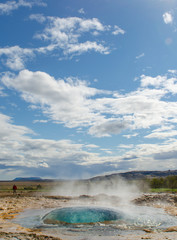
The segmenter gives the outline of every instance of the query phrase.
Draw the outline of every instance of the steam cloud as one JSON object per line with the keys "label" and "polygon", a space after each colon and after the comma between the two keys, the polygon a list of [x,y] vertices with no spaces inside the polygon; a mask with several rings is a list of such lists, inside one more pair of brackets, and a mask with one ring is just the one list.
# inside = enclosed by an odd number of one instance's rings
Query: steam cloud
{"label": "steam cloud", "polygon": [[136,184],[126,181],[119,177],[119,178],[114,179],[98,180],[92,180],[72,181],[66,181],[62,182],[56,187],[51,191],[51,195],[66,196],[75,197],[85,195],[91,196],[106,195],[112,197],[110,196],[115,196],[119,198],[121,202],[128,202],[135,198],[140,194],[140,190]]}

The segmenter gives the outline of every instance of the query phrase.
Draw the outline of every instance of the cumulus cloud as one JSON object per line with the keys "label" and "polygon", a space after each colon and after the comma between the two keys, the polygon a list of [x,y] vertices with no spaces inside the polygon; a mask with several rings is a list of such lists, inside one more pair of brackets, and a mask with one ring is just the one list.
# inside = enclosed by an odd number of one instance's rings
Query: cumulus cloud
{"label": "cumulus cloud", "polygon": [[[141,169],[153,169],[161,167],[161,169],[174,169],[176,165],[176,147],[177,141],[175,139],[157,144],[142,144],[120,145],[116,152],[111,149],[102,149],[97,145],[92,144],[76,143],[68,139],[55,140],[38,138],[32,138],[35,133],[30,129],[24,126],[15,125],[12,118],[1,113],[0,116],[0,147],[1,151],[0,162],[0,171],[5,179],[12,179],[17,173],[21,176],[31,176],[31,171],[35,175],[45,177],[55,177],[70,178],[71,176],[76,178],[89,177],[99,174],[119,170],[119,171]],[[93,151],[102,151],[100,150],[108,152],[108,156],[103,156]],[[118,151],[121,148],[123,152]],[[162,159],[163,161],[163,168],[162,165]]]}
{"label": "cumulus cloud", "polygon": [[10,47],[0,48],[0,56],[2,56],[1,60],[5,65],[11,69],[16,70],[20,70],[24,68],[25,67],[25,63],[27,59],[34,57],[34,53],[33,49],[23,48],[22,48],[18,46],[12,46],[14,47]]}
{"label": "cumulus cloud", "polygon": [[166,152],[164,151],[160,153],[156,153],[154,156],[154,159],[159,160],[163,160],[176,159],[177,157],[177,151],[175,150],[170,151]]}
{"label": "cumulus cloud", "polygon": [[72,54],[79,55],[85,52],[87,52],[93,50],[96,52],[98,52],[104,54],[109,54],[110,52],[108,47],[105,47],[101,44],[97,44],[96,42],[92,42],[88,41],[87,42],[79,44],[75,45],[77,44],[71,44],[69,45],[69,49],[65,50],[64,49],[64,54]]}
{"label": "cumulus cloud", "polygon": [[172,124],[171,126],[169,125],[167,126],[163,126],[160,128],[158,128],[154,130],[149,134],[144,137],[147,138],[153,138],[164,139],[171,138],[177,136],[177,131],[173,129],[175,128],[174,127]]}
{"label": "cumulus cloud", "polygon": [[88,126],[94,121],[100,117],[91,110],[90,106],[92,102],[91,98],[98,94],[107,93],[87,86],[86,82],[77,79],[73,79],[69,78],[65,80],[56,80],[49,75],[43,72],[33,72],[26,70],[22,70],[17,76],[13,74],[7,73],[2,78],[3,83],[9,88],[13,88],[21,92],[21,94],[24,100],[34,105],[39,105],[43,111],[43,113],[56,122],[65,124],[68,127]]}
{"label": "cumulus cloud", "polygon": [[165,12],[163,15],[163,19],[166,25],[167,24],[172,24],[173,22],[173,17],[171,13],[169,12]]}
{"label": "cumulus cloud", "polygon": [[76,163],[81,163],[85,159],[89,160],[89,153],[82,151],[82,144],[76,144],[69,140],[65,140],[65,139],[57,141],[48,139],[33,139],[29,136],[36,134],[32,130],[24,126],[19,126],[14,124],[12,120],[8,115],[0,114],[0,126],[1,124],[0,133],[0,146],[1,150],[0,163],[9,166],[13,166],[20,165],[18,166],[37,167],[47,167],[51,164],[58,160],[58,161],[67,159],[68,162],[76,161]]}
{"label": "cumulus cloud", "polygon": [[166,93],[177,94],[177,77],[174,71],[173,72],[172,70],[168,73],[171,74],[169,78],[169,75],[163,75],[161,76],[159,75],[155,77],[148,76],[142,75],[141,78],[141,86],[144,87],[153,87],[159,91],[161,91],[163,95],[168,94]]}
{"label": "cumulus cloud", "polygon": [[114,134],[118,134],[120,133],[127,128],[128,128],[128,123],[124,121],[118,120],[107,120],[100,124],[101,123],[97,124],[97,123],[93,126],[90,128],[89,133],[98,137],[110,136]]}
{"label": "cumulus cloud", "polygon": [[[90,149],[96,149],[100,147],[93,144],[79,144],[72,141],[68,139],[54,140],[48,139],[32,138],[33,134],[36,134],[32,130],[24,126],[16,125],[13,123],[13,119],[6,115],[0,113],[0,147],[1,151],[0,162],[1,173],[8,178],[8,176],[11,180],[14,175],[18,174],[21,176],[26,176],[32,172],[37,175],[48,177],[59,177],[67,178],[71,177],[71,173],[75,168],[75,175],[72,174],[72,176],[77,177],[82,177],[87,174],[91,176],[94,174],[100,173],[100,164],[103,164],[101,169],[110,170],[111,168],[111,158],[107,158],[102,157],[98,154],[90,151]],[[83,150],[89,148],[89,151]],[[97,169],[96,171],[95,166]]]}
{"label": "cumulus cloud", "polygon": [[[160,169],[165,170],[172,169],[176,169],[176,148],[175,146],[177,142],[176,139],[171,139],[171,141],[166,141],[159,143],[147,143],[134,145],[134,146],[131,150],[126,152],[122,157],[121,159],[126,156],[136,156],[136,157],[133,162],[136,166],[137,169]],[[163,163],[162,165],[162,161],[163,159]],[[132,160],[133,159],[129,160],[132,161]]]}
{"label": "cumulus cloud", "polygon": [[53,51],[54,50],[56,46],[51,44],[51,45],[43,47],[35,48],[22,48],[19,46],[8,47],[0,48],[0,53],[1,59],[0,59],[3,64],[4,65],[12,70],[14,70],[16,71],[24,69],[27,61],[31,60],[33,58],[38,54],[46,54]]}
{"label": "cumulus cloud", "polygon": [[8,116],[0,113],[0,126],[1,124],[0,133],[0,137],[1,143],[4,139],[5,141],[8,137],[9,140],[12,140],[16,138],[20,140],[22,135],[23,136],[29,134],[33,134],[33,131],[27,128],[22,126],[12,125],[12,119]]}
{"label": "cumulus cloud", "polygon": [[[34,14],[30,16],[30,20],[35,20],[41,23],[46,22],[46,27],[42,32],[35,35],[36,38],[49,42],[49,45],[55,46],[55,50],[56,49],[62,50],[65,56],[70,56],[79,55],[85,52],[94,51],[98,52],[102,54],[106,54],[110,53],[109,47],[98,41],[91,40],[94,36],[98,36],[99,34],[111,31],[111,26],[107,25],[103,25],[97,18],[88,19],[76,17],[61,18],[57,17],[45,17],[42,15],[37,14],[37,15]],[[114,35],[120,34],[118,33],[124,34],[124,30],[120,29],[117,25],[114,28]],[[85,41],[82,40],[82,35],[86,36],[87,33],[87,40]]]}
{"label": "cumulus cloud", "polygon": [[[80,55],[89,52],[95,52],[106,55],[112,51],[106,44],[103,44],[103,40],[93,39],[101,33],[103,33],[111,31],[111,26],[103,25],[97,18],[87,19],[80,18],[76,17],[63,18],[55,17],[46,17],[41,14],[31,14],[29,18],[30,20],[34,20],[42,24],[46,24],[45,28],[41,33],[35,34],[35,38],[37,38],[47,43],[47,45],[31,48],[23,48],[17,45],[15,46],[7,46],[0,49],[1,62],[7,67],[13,70],[20,70],[24,69],[27,61],[39,54],[45,54],[52,53],[56,55],[60,53],[61,57],[70,58],[76,55]],[[123,31],[116,27],[116,31],[120,30],[120,34]],[[33,4],[33,2],[24,2],[29,4]],[[84,36],[84,42],[82,37]]]}
{"label": "cumulus cloud", "polygon": [[162,84],[167,80],[167,76],[159,76],[161,75],[154,77],[149,76],[141,75],[141,86],[144,87],[153,86],[157,88],[157,87],[161,87]]}
{"label": "cumulus cloud", "polygon": [[41,0],[35,0],[37,1],[31,0],[32,1],[26,0],[16,0],[18,1],[12,0],[14,1],[7,1],[4,3],[0,3],[0,14],[9,14],[13,11],[16,10],[21,7],[28,7],[30,8],[36,5],[41,6],[46,6],[46,4]]}
{"label": "cumulus cloud", "polygon": [[[154,77],[142,75],[140,79],[140,87],[135,91],[124,94],[120,94],[90,87],[86,82],[75,78],[61,79],[57,79],[44,72],[32,72],[28,70],[24,70],[16,75],[8,72],[2,75],[1,82],[7,87],[18,91],[23,99],[34,107],[41,110],[46,117],[55,123],[62,124],[68,128],[81,127],[90,134],[98,137],[109,136],[113,134],[119,134],[126,129],[131,130],[131,134],[127,133],[123,135],[126,137],[138,135],[136,129],[148,129],[152,127],[158,128],[160,126],[174,126],[177,122],[177,114],[176,110],[177,106],[176,102],[170,100],[170,96],[177,94],[177,79],[174,72],[163,76],[158,76]],[[157,137],[162,138],[175,136],[176,132],[174,130],[167,134],[167,132],[163,129],[160,134],[158,131],[147,134],[146,138]],[[168,101],[164,100],[168,96]]]}

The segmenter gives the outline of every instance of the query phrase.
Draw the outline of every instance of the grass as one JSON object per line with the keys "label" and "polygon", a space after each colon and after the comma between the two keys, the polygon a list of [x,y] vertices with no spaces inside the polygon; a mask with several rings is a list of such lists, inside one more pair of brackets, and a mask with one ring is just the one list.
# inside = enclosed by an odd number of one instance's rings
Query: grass
{"label": "grass", "polygon": [[54,188],[57,184],[58,183],[48,182],[44,182],[32,181],[26,182],[28,181],[23,182],[17,181],[19,182],[4,181],[0,181],[0,192],[6,192],[13,191],[12,188],[14,184],[17,186],[17,192],[20,191],[24,192],[31,191],[42,192],[49,191]]}
{"label": "grass", "polygon": [[172,192],[176,193],[177,191],[177,189],[163,188],[153,188],[149,191],[152,192],[156,193],[165,192]]}
{"label": "grass", "polygon": [[[1,193],[6,192],[13,192],[12,188],[14,184],[17,186],[17,192],[21,192],[25,193],[30,191],[31,192],[48,192],[51,190],[56,188],[57,187],[61,187],[62,185],[62,183],[58,181],[20,181],[16,182],[12,181],[0,181],[0,191]],[[146,189],[145,192],[160,193],[160,192],[171,193],[177,193],[177,189],[163,188],[151,188],[150,190]]]}

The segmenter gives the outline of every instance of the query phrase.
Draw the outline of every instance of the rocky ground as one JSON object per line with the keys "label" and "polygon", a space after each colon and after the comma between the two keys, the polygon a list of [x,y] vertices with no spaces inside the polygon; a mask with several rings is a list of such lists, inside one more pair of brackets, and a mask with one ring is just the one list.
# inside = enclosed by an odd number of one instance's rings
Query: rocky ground
{"label": "rocky ground", "polygon": [[[27,209],[33,209],[34,212],[36,208],[37,209],[56,208],[76,204],[79,202],[85,204],[86,201],[92,204],[97,204],[100,206],[103,200],[110,203],[114,205],[119,205],[119,197],[109,197],[105,195],[97,196],[98,197],[81,196],[78,198],[74,198],[54,196],[48,196],[43,194],[31,193],[30,192],[26,194],[20,193],[15,194],[11,193],[0,193],[0,240],[4,240],[9,239],[16,240],[39,239],[39,240],[48,239],[55,240],[64,239],[62,240],[75,239],[70,236],[56,236],[53,234],[49,234],[45,232],[41,229],[35,229],[25,228],[17,224],[8,220],[10,220],[17,217],[19,213]],[[146,205],[160,208],[164,208],[168,213],[172,215],[177,216],[177,194],[163,194],[145,194],[133,200],[133,203],[139,205]],[[163,240],[177,240],[177,226],[173,226],[164,230],[158,231],[152,231],[148,229],[144,229],[144,233],[138,235],[133,233],[127,235],[109,236],[109,238],[98,236],[92,237],[92,240],[108,240],[106,239],[113,240],[138,240],[142,239]],[[90,240],[90,238],[84,238],[79,238],[79,240]]]}

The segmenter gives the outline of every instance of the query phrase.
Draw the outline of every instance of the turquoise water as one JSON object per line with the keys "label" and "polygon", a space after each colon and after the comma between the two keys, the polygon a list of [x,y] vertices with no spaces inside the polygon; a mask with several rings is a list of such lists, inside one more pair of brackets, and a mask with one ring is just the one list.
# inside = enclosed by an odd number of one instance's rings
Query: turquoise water
{"label": "turquoise water", "polygon": [[45,225],[76,225],[83,224],[87,225],[90,224],[95,224],[97,227],[99,223],[103,223],[107,225],[115,227],[115,226],[119,226],[121,228],[125,226],[130,229],[149,227],[157,228],[159,227],[164,228],[170,226],[177,225],[177,218],[169,215],[165,213],[163,209],[157,209],[149,207],[142,207],[134,206],[127,208],[104,208],[87,206],[83,207],[73,207],[68,207],[56,209],[51,211],[42,217],[42,220]]}
{"label": "turquoise water", "polygon": [[44,223],[51,223],[55,224],[60,223],[76,224],[83,223],[88,223],[105,222],[118,220],[123,219],[123,214],[119,213],[121,212],[116,212],[112,210],[103,208],[83,207],[70,207],[66,208],[63,208],[52,211],[46,215],[43,219]]}
{"label": "turquoise water", "polygon": [[81,240],[85,239],[92,240],[97,236],[101,237],[102,236],[104,240],[109,240],[121,234],[125,235],[131,233],[137,234],[142,233],[144,228],[155,229],[163,229],[170,226],[177,226],[177,218],[169,215],[165,213],[163,209],[159,209],[150,207],[140,206],[124,206],[113,208],[105,208],[86,206],[73,206],[71,207],[67,207],[56,209],[40,209],[28,210],[22,213],[15,219],[11,220],[12,221],[19,224],[24,227],[31,228],[37,228],[41,229],[47,233],[53,234],[62,238],[62,239],[75,240]]}

